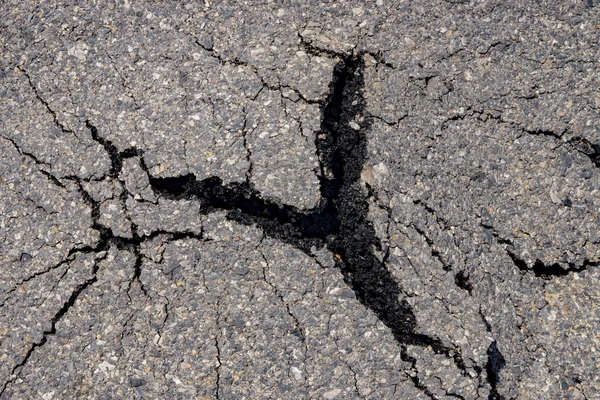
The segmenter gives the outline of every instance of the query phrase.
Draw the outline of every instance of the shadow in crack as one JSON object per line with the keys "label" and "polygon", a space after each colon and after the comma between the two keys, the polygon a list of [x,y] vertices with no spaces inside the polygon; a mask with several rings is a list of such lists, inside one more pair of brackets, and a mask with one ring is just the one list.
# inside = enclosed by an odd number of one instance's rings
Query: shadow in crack
{"label": "shadow in crack", "polygon": [[335,66],[329,97],[322,110],[321,132],[317,136],[316,145],[321,167],[320,181],[321,201],[315,209],[305,211],[262,198],[260,193],[248,182],[224,185],[221,179],[214,177],[199,181],[192,174],[170,178],[150,177],[150,183],[156,193],[172,199],[197,198],[202,204],[202,210],[206,213],[217,210],[228,210],[228,218],[244,224],[258,226],[268,235],[290,244],[312,256],[311,247],[325,247],[339,256],[338,265],[343,274],[345,282],[351,287],[362,304],[372,310],[391,331],[404,350],[404,345],[429,346],[436,352],[453,358],[456,365],[466,374],[466,367],[459,353],[443,344],[439,339],[417,332],[416,318],[411,307],[402,297],[400,287],[384,264],[375,255],[375,249],[382,249],[372,224],[368,219],[368,191],[361,183],[360,176],[367,158],[367,133],[370,128],[369,118],[363,118],[365,103],[362,93],[364,63],[362,56],[347,56]]}
{"label": "shadow in crack", "polygon": [[500,380],[499,374],[501,369],[505,367],[506,363],[504,358],[497,346],[497,342],[494,340],[490,345],[487,350],[488,360],[486,367],[487,377],[492,389],[489,398],[491,400],[500,400],[503,398],[498,392],[497,387]]}

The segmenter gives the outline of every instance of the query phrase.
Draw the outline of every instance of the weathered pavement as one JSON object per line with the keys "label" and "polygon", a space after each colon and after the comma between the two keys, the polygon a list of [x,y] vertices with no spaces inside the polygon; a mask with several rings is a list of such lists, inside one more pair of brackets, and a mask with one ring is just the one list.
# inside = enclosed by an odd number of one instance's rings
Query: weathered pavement
{"label": "weathered pavement", "polygon": [[125,1],[121,3],[8,1],[0,6],[0,399],[132,398],[263,399],[599,399],[600,263],[600,81],[599,70],[600,7],[595,0],[543,1],[378,1],[370,2],[212,2],[173,4]]}

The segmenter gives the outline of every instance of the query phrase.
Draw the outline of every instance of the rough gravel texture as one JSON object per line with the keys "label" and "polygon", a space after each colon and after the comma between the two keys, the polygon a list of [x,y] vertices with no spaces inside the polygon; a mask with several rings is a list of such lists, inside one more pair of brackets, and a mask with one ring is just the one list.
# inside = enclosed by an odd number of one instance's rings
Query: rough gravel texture
{"label": "rough gravel texture", "polygon": [[594,0],[501,0],[251,1],[157,2],[145,1],[3,1],[0,9],[0,399],[482,399],[600,399],[600,287],[600,4]]}

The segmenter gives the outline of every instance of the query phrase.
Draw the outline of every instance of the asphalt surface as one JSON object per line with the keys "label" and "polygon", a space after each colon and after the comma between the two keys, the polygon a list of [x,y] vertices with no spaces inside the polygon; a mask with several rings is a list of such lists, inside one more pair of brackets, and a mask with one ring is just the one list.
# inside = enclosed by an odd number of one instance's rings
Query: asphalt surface
{"label": "asphalt surface", "polygon": [[404,1],[356,1],[52,2],[4,1],[0,9],[0,399],[596,399],[600,399],[600,284],[600,70],[600,6],[596,0],[534,1]]}

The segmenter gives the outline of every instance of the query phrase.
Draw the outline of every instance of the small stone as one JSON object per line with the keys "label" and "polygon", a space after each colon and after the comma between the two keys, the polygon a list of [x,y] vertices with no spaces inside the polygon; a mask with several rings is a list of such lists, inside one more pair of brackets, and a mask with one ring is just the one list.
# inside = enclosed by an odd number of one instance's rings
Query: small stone
{"label": "small stone", "polygon": [[359,126],[356,122],[352,121],[349,124],[349,126],[353,129],[358,131],[359,129],[360,131],[360,124]]}
{"label": "small stone", "polygon": [[360,7],[356,7],[352,9],[352,11],[353,15],[357,16],[361,16],[363,14],[364,10]]}
{"label": "small stone", "polygon": [[377,182],[376,181],[374,173],[373,167],[369,165],[366,165],[363,169],[361,173],[361,180],[367,184],[372,187],[375,187]]}
{"label": "small stone", "polygon": [[299,368],[295,367],[293,367],[292,366],[291,371],[295,379],[299,381],[302,380],[302,372]]}
{"label": "small stone", "polygon": [[88,45],[82,42],[79,42],[67,50],[68,55],[76,57],[78,60],[82,61],[86,59],[88,53],[89,47]]}
{"label": "small stone", "polygon": [[342,393],[342,390],[340,389],[334,389],[330,391],[325,393],[324,393],[323,397],[328,400],[336,398],[336,397]]}
{"label": "small stone", "polygon": [[245,276],[249,271],[247,267],[245,265],[238,263],[233,268],[236,273],[240,275]]}
{"label": "small stone", "polygon": [[550,191],[550,197],[551,199],[554,204],[562,204],[562,200],[561,199],[554,191]]}

